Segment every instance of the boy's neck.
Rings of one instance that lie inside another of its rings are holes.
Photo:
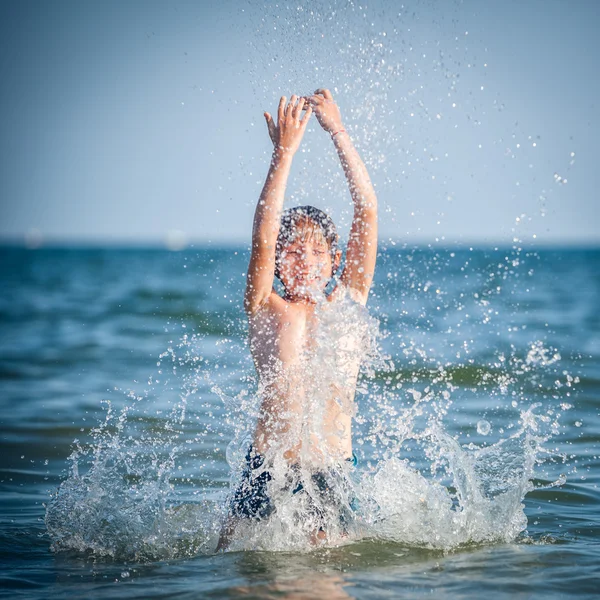
[[[320,295],[315,294],[305,295],[294,295],[289,293],[288,290],[284,289],[283,299],[287,302],[297,304],[316,305],[319,301],[319,296],[323,298],[325,297],[325,292],[323,291],[318,294]]]
[[[317,304],[317,299],[313,297],[299,296],[294,296],[290,295],[285,291],[283,299],[290,303],[296,304],[300,304],[313,305]]]

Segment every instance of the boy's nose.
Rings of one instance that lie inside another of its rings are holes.
[[[307,256],[304,262],[304,268],[307,270],[311,270],[311,271],[318,267],[320,261],[319,257],[315,257],[315,256],[311,255]]]

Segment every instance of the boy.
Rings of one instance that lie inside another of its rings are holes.
[[[336,500],[329,477],[336,465],[353,460],[351,429],[354,396],[361,356],[360,340],[343,332],[334,339],[329,335],[335,327],[323,337],[323,323],[347,306],[340,299],[349,297],[353,304],[365,305],[372,281],[377,251],[377,199],[366,169],[343,125],[339,109],[328,89],[319,89],[311,97],[281,97],[276,124],[269,113],[264,114],[274,147],[270,168],[255,211],[251,253],[244,303],[249,321],[249,344],[259,377],[260,412],[242,481],[233,498],[228,521],[219,541],[219,549],[226,546],[240,518],[264,518],[274,511],[271,495],[277,484],[275,474],[283,463],[286,474],[278,487],[292,494],[303,492],[319,498],[309,511],[317,518],[314,539],[326,539],[323,502]],[[339,266],[341,258],[335,226],[327,215],[314,207],[298,207],[282,212],[284,193],[294,154],[298,149],[312,112],[333,141],[346,177],[354,206],[354,213],[347,249],[346,264],[334,290],[327,296],[325,290]],[[273,287],[275,275],[282,281],[284,293],[280,296]],[[303,469],[311,474],[308,478],[300,473]]]

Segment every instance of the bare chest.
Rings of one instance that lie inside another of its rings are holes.
[[[250,323],[249,333],[251,349],[255,363],[260,372],[275,367],[288,368],[299,364],[314,343],[314,334],[316,327],[314,311],[310,305],[290,305],[281,311],[272,311],[259,316]]]

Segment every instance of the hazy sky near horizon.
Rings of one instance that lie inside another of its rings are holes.
[[[333,90],[347,125],[370,170],[381,205],[381,238],[422,243],[437,242],[510,243],[514,238],[545,243],[600,243],[600,222],[597,216],[600,176],[596,158],[600,41],[600,3],[592,0],[380,1],[328,0],[304,2],[216,1],[4,1],[0,8],[0,240],[22,240],[36,230],[46,240],[122,243],[161,242],[170,231],[198,242],[249,242],[254,206],[266,173],[271,149],[262,111],[276,112],[279,95],[305,94],[323,85]],[[289,204],[310,203],[330,211],[344,235],[351,217],[350,199],[331,142],[313,118],[295,162],[287,195]]]

